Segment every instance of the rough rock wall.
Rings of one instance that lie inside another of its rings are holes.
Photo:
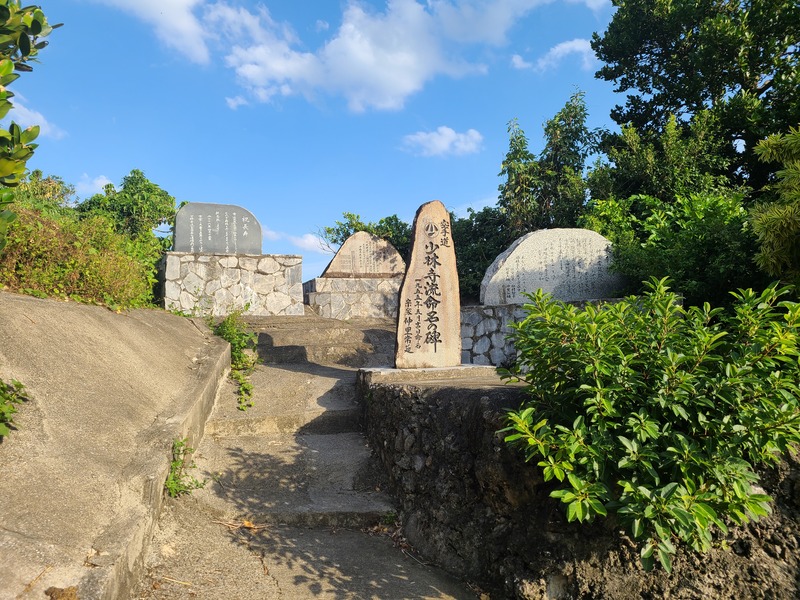
[[[720,598],[800,598],[798,503],[800,496],[800,470],[794,460],[764,474],[763,485],[777,499],[773,516],[746,527],[733,529],[724,540],[730,550],[717,549],[702,557],[680,549],[671,576],[659,569],[647,574],[640,568],[637,548],[616,528],[612,519],[600,520],[590,525],[567,524],[559,504],[548,497],[552,487],[541,480],[536,469],[507,448],[497,430],[503,426],[504,409],[518,406],[521,399],[519,388],[468,389],[402,384],[366,384],[360,377],[358,391],[369,441],[388,474],[391,488],[399,502],[406,537],[426,557],[491,592],[491,598],[557,599]]]
[[[247,307],[245,314],[261,316],[268,315],[304,315],[302,289],[302,257],[295,255],[225,255],[170,252],[166,254],[163,269],[164,293],[164,308],[196,315],[224,316],[235,310],[243,310]]]
[[[357,277],[358,278],[328,277],[326,278],[316,278],[303,283],[304,302],[322,317],[343,320],[358,318],[397,318],[398,295],[402,278],[398,277],[389,278]]]

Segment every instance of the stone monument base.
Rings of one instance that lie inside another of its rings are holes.
[[[227,255],[196,253],[168,252],[165,257],[162,272],[164,308],[194,315],[211,316],[225,316],[236,310],[242,310],[244,314],[258,316],[287,315],[304,315],[302,288],[302,257],[298,255]]]
[[[353,318],[396,318],[401,277],[385,278],[353,277],[355,278],[323,277],[310,280],[303,284],[303,295],[305,302],[318,314],[323,317],[343,320]]]

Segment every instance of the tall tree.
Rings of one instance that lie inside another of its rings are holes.
[[[142,171],[135,169],[124,177],[119,190],[110,184],[106,186],[103,194],[96,194],[78,205],[78,212],[84,215],[102,214],[110,218],[115,224],[116,230],[135,238],[148,233],[160,226],[173,222],[176,211],[176,199],[147,178]]]
[[[631,123],[638,129],[663,129],[673,114],[683,121],[706,108],[719,115],[733,162],[729,174],[741,176],[753,188],[760,188],[769,178],[770,165],[759,162],[752,151],[759,140],[770,134],[786,130],[800,121],[800,5],[794,0],[612,0],[617,9],[605,33],[593,36],[592,47],[605,65],[596,73],[599,78],[615,82],[617,91],[630,91],[625,105],[614,108],[611,116],[619,124]]]
[[[756,259],[757,264],[772,276],[780,277],[792,283],[800,285],[800,128],[791,128],[787,134],[775,134],[762,141],[756,148],[756,153],[762,160],[781,163],[784,167],[777,172],[777,181],[769,187],[768,192],[774,194],[772,202],[758,205],[751,211],[751,222],[760,246]]]
[[[363,231],[389,241],[406,261],[410,252],[411,230],[410,225],[400,219],[396,214],[382,218],[377,222],[364,223],[358,214],[347,212],[343,212],[344,221],[335,221],[335,225],[323,227],[318,234],[327,245],[329,250],[333,252],[335,246],[341,246],[352,234]]]
[[[515,119],[508,124],[509,147],[499,175],[507,180],[499,187],[499,207],[506,213],[509,225],[515,237],[539,229],[557,227],[575,227],[586,199],[586,186],[582,176],[585,160],[595,146],[595,136],[586,126],[587,112],[583,92],[575,92],[559,112],[544,124],[545,145],[539,156],[534,156],[528,148],[528,140]]]

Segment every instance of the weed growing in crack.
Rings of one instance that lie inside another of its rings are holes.
[[[194,452],[193,448],[188,447],[186,438],[174,440],[172,446],[172,459],[168,476],[165,485],[165,489],[168,495],[173,498],[189,493],[195,489],[203,488],[207,482],[206,480],[201,481],[187,473],[187,470],[196,468],[195,463],[190,460],[190,455]]]

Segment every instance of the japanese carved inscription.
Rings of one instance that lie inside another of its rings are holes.
[[[396,368],[421,368],[458,366],[461,360],[460,311],[459,287],[449,213],[440,201],[432,201],[421,206],[414,219],[410,260],[401,290],[398,315]]]

